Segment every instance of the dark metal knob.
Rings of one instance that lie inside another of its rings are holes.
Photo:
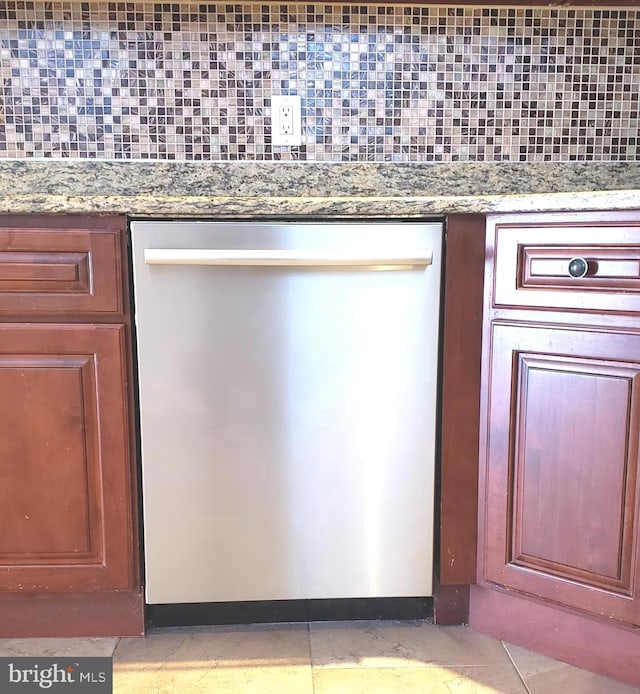
[[[568,266],[568,272],[571,277],[576,278],[580,278],[584,277],[587,273],[589,268],[588,263],[584,258],[577,257],[570,260]]]

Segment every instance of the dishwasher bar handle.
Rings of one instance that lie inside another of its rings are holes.
[[[328,266],[427,267],[433,263],[433,252],[429,249],[415,249],[397,254],[388,252],[375,253],[357,252],[346,250],[327,251],[273,250],[181,249],[148,249],[144,249],[144,262],[149,265],[192,265],[237,266],[294,266],[301,267]]]

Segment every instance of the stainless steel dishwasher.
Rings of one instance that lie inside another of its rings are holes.
[[[431,596],[434,477],[442,224],[377,222],[280,223],[191,221],[136,221],[131,223],[140,401],[146,597],[149,604],[420,596]]]

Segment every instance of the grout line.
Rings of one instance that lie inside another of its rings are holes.
[[[525,689],[528,694],[532,694],[532,693],[528,686],[515,661],[507,647],[504,641],[501,640],[501,643],[507,655],[515,670]]]
[[[310,624],[308,621],[306,624],[308,645],[309,659],[310,670],[311,684],[311,688],[312,694],[315,694],[314,668],[313,666],[311,645],[310,632]]]

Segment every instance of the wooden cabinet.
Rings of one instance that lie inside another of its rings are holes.
[[[487,417],[488,435],[486,480],[484,580],[596,614],[640,625],[640,575],[638,481],[640,414],[640,333],[633,335],[587,329],[583,330],[519,324],[494,323],[492,327]]]
[[[3,226],[0,216],[0,315],[43,316],[41,317],[60,316],[92,315],[94,321],[102,321],[104,317],[122,321],[124,313],[119,228],[102,227],[95,221],[96,228],[24,228],[20,226]]]
[[[142,604],[140,596],[135,515],[136,486],[132,452],[129,314],[124,300],[126,267],[123,256],[124,220],[117,218],[54,218],[0,217],[0,432],[0,508],[0,636],[140,634],[142,627]],[[59,614],[72,603],[76,614],[67,624]],[[36,614],[29,596],[37,597],[41,610]],[[106,610],[112,614],[105,622],[97,616]]]
[[[484,265],[484,238],[485,218],[480,215],[455,214],[446,218],[446,254],[442,292],[443,312],[441,358],[440,461],[436,492],[439,502],[436,507],[439,546],[435,556],[434,620],[437,624],[462,624],[468,621],[469,585],[474,583],[476,571],[478,442],[482,316],[482,296]]]
[[[487,219],[480,437],[478,583],[471,600],[471,622],[476,628],[590,668],[615,648],[599,671],[640,684],[627,662],[617,662],[632,639],[637,650],[640,645],[640,567],[640,213],[548,215],[503,215]],[[558,609],[572,632],[559,638],[553,615]],[[559,641],[588,641],[575,654]],[[541,645],[525,634],[539,628]],[[593,620],[600,620],[598,636],[591,637]]]

